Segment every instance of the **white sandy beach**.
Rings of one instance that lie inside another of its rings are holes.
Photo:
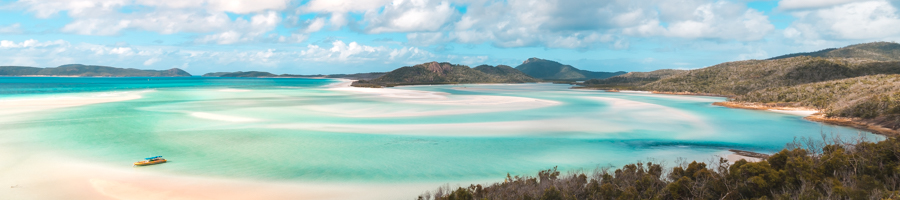
[[[194,117],[204,119],[221,121],[232,122],[254,122],[261,121],[263,120],[252,118],[236,116],[233,116],[218,114],[203,112],[191,112],[188,114]]]
[[[374,108],[367,106],[341,105],[341,104],[326,106],[321,105],[307,106],[301,108],[340,117],[402,117],[448,115],[468,114],[532,109],[562,104],[561,102],[523,97],[478,95],[460,95],[452,96],[447,93],[389,88],[366,88],[350,86],[352,80],[340,79],[341,82],[329,85],[329,90],[348,92],[358,95],[367,95],[384,101],[428,105],[443,105],[448,106],[441,109],[408,107],[402,108]]]
[[[0,99],[0,116],[6,116],[25,113],[36,112],[46,110],[95,104],[139,99],[143,93],[151,92],[151,90],[143,91],[113,92],[88,93],[47,96],[42,96],[31,98],[20,98]]]
[[[329,183],[262,181],[185,176],[153,172],[149,168],[131,167],[130,163],[123,163],[119,166],[110,166],[88,163],[74,158],[57,156],[52,153],[31,153],[0,148],[4,155],[14,153],[18,156],[0,156],[0,163],[13,163],[0,166],[0,196],[4,199],[84,199],[107,200],[191,200],[210,199],[229,200],[258,199],[312,199],[333,200],[408,199],[427,190],[431,190],[444,183],[373,184],[357,183]]]

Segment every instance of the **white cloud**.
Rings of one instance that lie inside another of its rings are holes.
[[[42,42],[33,39],[29,39],[18,43],[13,41],[7,40],[0,40],[0,48],[12,49],[13,48],[31,48],[52,47],[62,47],[69,46],[69,43],[63,40],[48,41]]]
[[[22,30],[20,29],[20,25],[19,23],[15,23],[8,26],[0,26],[0,34],[15,34],[22,33]]]
[[[149,66],[154,64],[160,61],[161,61],[161,59],[157,57],[153,57],[153,58],[148,59],[144,62],[143,63],[144,66]]]
[[[786,37],[801,40],[878,40],[889,38],[895,38],[900,37],[900,16],[897,8],[887,1],[867,1],[861,2],[849,3],[837,6],[814,10],[794,12],[794,15],[798,18],[784,33]]]
[[[827,7],[832,6],[844,4],[859,1],[857,0],[783,0],[778,3],[778,8],[784,10],[806,9]]]
[[[438,2],[427,0],[398,0],[378,11],[371,10],[366,13],[365,21],[369,23],[366,29],[368,33],[397,32],[432,31],[437,30],[449,22],[451,16],[456,15],[456,10],[452,8],[448,2]]]
[[[13,5],[27,10],[42,18],[50,17],[63,11],[73,20],[60,29],[64,32],[86,35],[116,35],[127,29],[143,30],[157,32],[162,34],[191,33],[202,33],[217,32],[200,38],[224,44],[258,40],[267,32],[272,30],[280,21],[280,15],[275,11],[284,10],[288,5],[288,0],[209,0],[187,1],[147,0],[21,0]],[[232,19],[225,12],[241,14],[253,14],[249,21],[242,18]],[[138,6],[143,8],[128,12],[120,11],[127,6]]]
[[[304,32],[308,33],[317,32],[322,29],[325,25],[325,19],[323,18],[315,18],[309,22],[309,25],[305,28]]]
[[[312,0],[299,9],[299,11],[305,13],[330,13],[329,22],[335,30],[348,24],[347,14],[351,12],[363,12],[380,8],[391,2],[391,0],[366,0],[362,1],[356,0]]]
[[[237,19],[231,26],[231,30],[226,31],[215,34],[203,36],[195,41],[202,43],[232,44],[239,43],[250,42],[258,40],[266,33],[275,29],[281,20],[279,15],[275,11],[271,11],[264,14],[258,14],[252,17],[250,21],[242,19]]]

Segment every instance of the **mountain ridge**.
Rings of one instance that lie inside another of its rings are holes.
[[[447,62],[439,63],[434,61],[410,66],[402,67],[389,72],[382,76],[371,80],[361,80],[353,83],[352,86],[363,87],[390,87],[400,85],[441,84],[458,84],[481,83],[515,83],[536,82],[540,81],[508,66],[502,65],[496,66],[482,65],[475,68],[471,68],[465,65],[453,64]]]
[[[144,70],[129,68],[121,68],[105,66],[74,64],[69,64],[56,67],[46,68],[15,66],[0,66],[0,76],[65,76],[88,77],[187,77],[192,75],[185,71],[177,68],[173,68],[166,70]]]
[[[565,65],[555,61],[542,59],[534,57],[527,59],[521,64],[514,68],[532,77],[547,80],[584,80],[613,77],[619,75],[627,73],[623,71],[615,72],[597,72],[578,69],[570,65]]]

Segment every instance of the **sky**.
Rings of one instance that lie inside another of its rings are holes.
[[[51,67],[73,63],[144,69],[180,68],[196,75],[210,72],[233,71],[261,71],[296,74],[323,74],[389,71],[399,67],[434,61],[475,66],[483,64],[517,66],[530,57],[548,59],[591,71],[650,71],[658,69],[694,69],[732,61],[768,58],[790,53],[813,51],[875,41],[897,41],[900,36],[900,0],[548,0],[193,0],[0,0],[0,66],[22,66]]]

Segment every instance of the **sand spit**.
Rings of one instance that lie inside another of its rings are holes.
[[[603,97],[585,97],[587,98],[605,102],[611,104],[612,116],[634,116],[636,119],[626,119],[629,120],[639,120],[654,119],[659,124],[689,124],[692,126],[696,126],[699,135],[694,135],[694,137],[704,135],[713,134],[712,129],[706,122],[706,121],[697,116],[687,112],[677,109],[656,104],[641,102],[617,98]],[[614,120],[614,117],[609,118]]]
[[[27,113],[53,109],[79,106],[102,103],[132,100],[141,98],[141,94],[151,91],[124,92],[93,93],[81,94],[46,96],[31,98],[20,98],[0,99],[0,116],[6,116],[16,114]]]
[[[305,130],[328,132],[367,134],[402,135],[452,136],[481,137],[494,137],[531,135],[536,136],[551,131],[592,134],[613,133],[630,131],[632,128],[621,126],[616,126],[612,123],[600,122],[587,120],[576,118],[569,118],[567,119],[533,120],[527,121],[492,122],[474,123],[421,124],[407,124],[403,125],[397,124],[388,125],[372,124],[334,124],[312,123],[299,123],[275,124],[267,126],[266,128]],[[601,130],[596,127],[606,127]]]
[[[437,109],[433,108],[418,108],[414,107],[394,108],[373,108],[368,106],[364,107],[337,104],[332,106],[304,106],[305,109],[337,116],[348,117],[404,117],[466,114],[534,109],[551,106],[560,105],[562,102],[532,98],[508,96],[478,95],[451,95],[447,93],[389,88],[377,88],[351,87],[352,80],[338,79],[340,82],[329,85],[329,90],[348,92],[358,95],[367,95],[376,99],[390,102],[446,106]]]
[[[230,88],[226,89],[220,89],[216,91],[225,92],[247,92],[252,90],[242,89],[237,89]]]
[[[782,113],[792,114],[804,116],[804,119],[812,121],[825,123],[834,125],[847,126],[869,131],[879,134],[889,136],[895,136],[900,135],[900,131],[885,127],[860,118],[832,117],[828,117],[818,109],[802,107],[792,107],[778,106],[769,104],[748,102],[717,102],[712,104],[715,105],[732,108],[759,110],[764,110]]]
[[[242,117],[225,115],[217,114],[202,112],[190,112],[189,114],[193,117],[204,119],[214,120],[218,121],[235,122],[251,122],[262,121],[259,119]]]

